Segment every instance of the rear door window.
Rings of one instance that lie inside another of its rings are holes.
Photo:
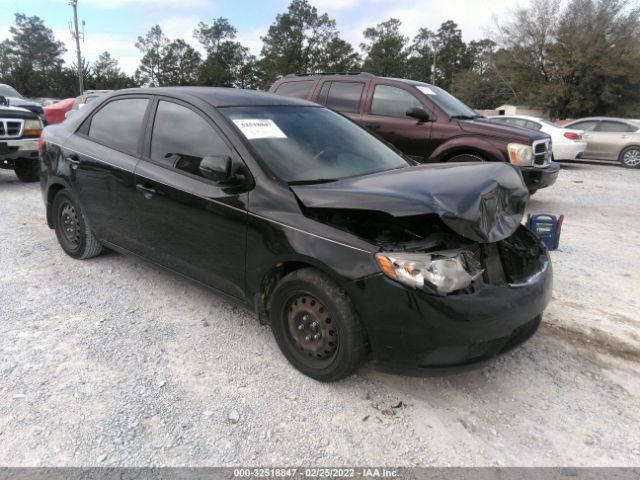
[[[360,99],[364,88],[364,83],[360,82],[351,82],[333,81],[324,83],[320,92],[318,103],[322,104],[337,111],[354,113],[359,112]]]
[[[413,108],[425,108],[422,104],[414,95],[403,89],[387,85],[376,85],[371,105],[371,114],[378,115],[404,118],[408,109]]]
[[[276,89],[275,93],[285,96],[299,98],[303,99],[307,99],[312,86],[314,82],[312,79],[307,81],[299,81],[287,82],[283,83]]]
[[[599,126],[598,131],[605,132],[631,132],[635,130],[625,123],[621,122],[604,120],[601,121]]]
[[[138,144],[143,125],[143,121],[149,101],[148,99],[132,98],[111,101],[94,114],[91,120],[88,135],[99,142],[117,150],[134,155],[137,153]]]
[[[564,127],[574,129],[583,130],[587,132],[595,130],[596,126],[597,126],[598,122],[594,120],[595,121],[588,121],[578,122],[569,126],[568,124]]]
[[[172,102],[159,101],[153,127],[150,156],[151,160],[169,167],[175,168],[198,176],[202,176],[199,170],[200,163],[203,157],[211,155],[231,155],[231,151],[222,138],[203,117],[186,107]]]

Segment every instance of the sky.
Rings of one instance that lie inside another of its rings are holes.
[[[291,0],[78,0],[79,22],[85,21],[85,37],[81,47],[83,56],[92,63],[106,49],[118,60],[122,69],[130,74],[135,71],[141,55],[134,45],[138,36],[143,35],[154,25],[159,24],[169,39],[181,38],[199,49],[198,43],[193,37],[193,30],[200,21],[211,23],[214,18],[225,17],[238,29],[237,39],[258,56],[261,46],[260,38],[274,21],[277,14],[286,11]],[[327,12],[336,22],[340,35],[357,49],[363,39],[362,30],[393,17],[402,20],[402,32],[412,38],[422,26],[436,31],[442,22],[451,19],[458,23],[465,41],[484,38],[494,23],[494,18],[502,19],[518,6],[515,0],[309,0],[322,13]],[[0,41],[9,36],[9,28],[14,21],[14,13],[40,16],[58,39],[67,45],[66,62],[70,65],[75,57],[75,47],[69,30],[72,17],[72,8],[67,0],[0,0]]]

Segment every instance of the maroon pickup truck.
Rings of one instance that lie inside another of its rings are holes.
[[[552,161],[551,141],[549,136],[542,133],[493,123],[477,115],[475,111],[441,88],[418,81],[379,77],[366,73],[349,75],[288,75],[276,81],[269,91],[286,96],[306,99],[326,106],[340,112],[361,125],[371,130],[407,155],[420,162],[500,161],[509,162],[519,167],[528,188],[531,193],[555,183],[560,166]]]

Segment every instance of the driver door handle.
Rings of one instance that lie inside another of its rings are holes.
[[[365,127],[373,130],[378,129],[382,126],[379,124],[373,123],[369,123],[371,124],[365,124]]]

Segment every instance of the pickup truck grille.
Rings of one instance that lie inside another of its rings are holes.
[[[21,120],[4,120],[0,119],[0,138],[16,138],[20,137],[22,133],[23,121]]]
[[[551,143],[550,139],[546,139],[544,140],[538,140],[533,143],[534,159],[534,166],[539,167],[546,167],[550,163],[552,154]]]

